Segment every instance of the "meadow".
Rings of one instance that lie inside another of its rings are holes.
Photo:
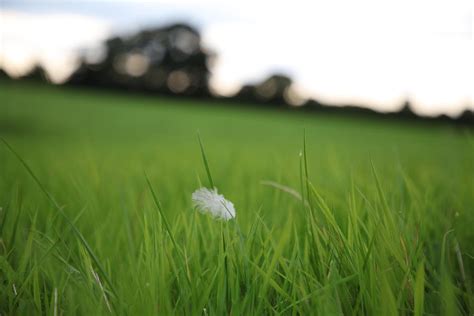
[[[210,102],[138,95],[131,93],[67,88],[4,81],[0,83],[0,169],[0,315],[97,315],[101,314],[160,315],[472,315],[474,311],[473,281],[474,267],[474,131],[447,125],[435,125],[253,108]],[[222,222],[195,210],[190,196],[199,187],[210,187],[205,159],[215,187],[236,206],[236,219]]]

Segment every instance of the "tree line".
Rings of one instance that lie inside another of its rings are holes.
[[[423,117],[416,114],[413,110],[409,100],[405,101],[398,112],[380,113],[365,107],[350,105],[335,106],[330,104],[325,104],[314,99],[304,100],[294,90],[293,80],[285,74],[276,73],[255,84],[245,84],[233,97],[224,97],[213,94],[209,84],[212,67],[216,54],[203,46],[201,36],[197,29],[184,23],[177,23],[161,27],[145,29],[128,36],[114,36],[103,43],[103,57],[98,60],[90,60],[85,52],[79,58],[78,67],[64,84],[72,86],[83,86],[136,91],[175,96],[224,100],[248,105],[298,109],[304,111],[319,113],[328,113],[373,116],[389,118],[452,122],[464,125],[474,126],[474,111],[467,109],[459,116],[455,118],[444,115],[433,117]],[[17,79],[24,80],[38,80],[47,81],[48,75],[41,66],[37,65],[27,74]],[[0,69],[0,77],[7,77],[6,73]]]

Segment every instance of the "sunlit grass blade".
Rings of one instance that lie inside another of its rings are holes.
[[[15,220],[13,226],[13,228],[10,239],[9,238],[8,244],[9,246],[14,245],[17,234],[18,226],[20,221],[20,217],[23,209],[20,204],[17,207],[18,210],[15,216]]]
[[[203,161],[204,165],[207,175],[210,186],[211,189],[215,187],[214,184],[211,174],[208,162],[202,142],[199,132],[198,133],[197,135],[200,147],[201,154]]]
[[[181,254],[181,250],[176,241],[174,237],[172,232],[171,227],[163,211],[161,204],[158,199],[150,181],[148,177],[145,172],[145,178],[151,194],[155,205],[162,219],[168,234],[176,250]]]
[[[263,181],[259,182],[263,185],[267,186],[272,187],[288,194],[292,196],[298,200],[304,202],[303,199],[302,195],[299,192],[292,188],[276,182],[274,181],[263,180]]]
[[[173,235],[171,227],[159,201],[151,183],[148,177],[145,172],[145,177],[155,205],[165,226],[165,228],[181,261],[183,271],[186,270],[186,259],[182,248],[178,244],[175,239]],[[184,271],[185,278],[187,282],[189,287],[191,288],[191,281],[188,274]]]
[[[312,211],[312,205],[310,199],[310,193],[308,185],[309,180],[308,165],[307,153],[306,136],[306,131],[304,128],[303,133],[303,164],[304,176],[304,180],[307,198],[307,202],[309,203],[311,211]]]
[[[423,315],[424,309],[425,276],[425,272],[424,261],[422,260],[418,266],[416,273],[415,280],[414,294],[415,306],[414,314],[415,316],[419,316]]]

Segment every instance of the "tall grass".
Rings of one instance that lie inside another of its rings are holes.
[[[253,126],[240,111],[214,109],[206,123],[199,121],[175,127],[170,133],[156,132],[146,121],[154,112],[166,117],[187,120],[195,115],[191,108],[181,114],[183,105],[175,105],[178,109],[117,105],[90,111],[117,115],[110,123],[115,132],[104,129],[92,122],[89,130],[65,132],[61,137],[47,132],[46,123],[59,124],[49,113],[62,113],[59,107],[67,96],[74,101],[75,91],[48,91],[46,104],[34,124],[39,132],[27,135],[3,131],[6,142],[0,150],[0,309],[2,314],[124,314],[137,315],[160,314],[223,315],[308,314],[389,315],[472,314],[474,310],[472,288],[473,260],[474,150],[471,136],[434,126],[426,133],[414,127],[389,126],[382,131],[375,122],[358,128],[342,120],[332,119],[338,129],[320,125],[332,118],[305,121],[306,131],[302,142],[300,117],[254,113],[261,124]],[[201,183],[219,188],[236,206],[237,218],[225,223],[194,211],[190,199],[191,194]],[[6,106],[11,120],[22,121],[27,114],[21,112],[28,104],[38,102],[12,89],[6,100],[19,105],[19,109]],[[251,125],[255,135],[271,136],[277,127],[292,136],[266,142],[248,137],[245,130],[235,136],[227,131]],[[93,101],[120,103],[121,98],[90,94],[75,102],[87,104]],[[203,137],[195,141],[194,127],[200,127]],[[63,116],[74,124],[74,118]]]

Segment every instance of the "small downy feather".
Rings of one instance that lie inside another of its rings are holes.
[[[233,203],[225,199],[223,195],[219,194],[216,188],[210,189],[202,187],[198,189],[192,194],[192,198],[194,205],[199,211],[203,213],[207,213],[211,214],[214,218],[222,219],[227,221],[236,217],[236,212]]]

